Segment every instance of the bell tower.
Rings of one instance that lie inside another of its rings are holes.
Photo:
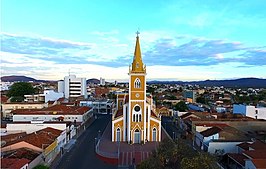
[[[139,38],[139,34],[140,34],[137,30],[136,42],[134,56],[133,61],[129,69],[129,107],[127,123],[127,134],[127,140],[128,142],[137,143],[141,143],[141,142],[146,140],[146,131],[147,133],[146,126],[146,115],[147,117],[146,108],[146,67],[142,61],[140,45]]]

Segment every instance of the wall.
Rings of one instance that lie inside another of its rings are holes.
[[[58,99],[63,97],[64,96],[63,93],[59,93],[55,92],[52,90],[45,90],[44,93],[45,99],[45,103],[49,101],[54,101],[58,100]]]
[[[2,104],[2,107],[3,117],[9,117],[11,116],[10,112],[13,110],[18,109],[41,109],[48,106],[47,104],[43,103],[25,103],[27,104],[23,103],[4,103],[6,104]]]
[[[69,121],[74,122],[75,119],[77,123],[78,122],[83,122],[83,119],[82,115],[62,115],[58,114],[52,115],[43,115],[45,114],[38,115],[34,114],[36,115],[13,115],[13,121],[16,122],[34,121],[38,120],[47,121],[57,121],[57,118],[61,116],[64,117],[64,121]]]
[[[208,152],[212,154],[215,154],[215,150],[224,150],[224,153],[237,153],[237,147],[236,145],[241,143],[243,142],[209,142]]]
[[[45,128],[50,127],[60,130],[66,130],[66,124],[64,123],[55,124],[53,123],[41,123],[37,124],[31,123],[8,123],[6,128],[7,130],[7,132],[16,131],[24,131],[28,134]]]
[[[233,114],[239,114],[246,115],[246,107],[247,106],[243,105],[234,104],[233,107]]]
[[[43,157],[42,152],[41,154],[34,159],[34,160],[29,163],[29,169],[31,169],[43,162],[42,155]]]

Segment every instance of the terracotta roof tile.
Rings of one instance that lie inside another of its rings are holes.
[[[59,130],[49,127],[46,128],[27,135],[23,137],[13,141],[7,143],[4,147],[15,144],[19,142],[23,142],[23,141],[33,145],[42,149],[47,147],[54,142],[56,138],[60,135],[62,131],[60,130]]]
[[[17,149],[5,152],[5,154],[4,159],[5,157],[8,158],[17,158],[22,159],[20,158],[25,158],[31,161],[35,159],[41,152],[38,152],[28,148],[21,148]]]
[[[218,127],[214,126],[214,127],[208,129],[201,132],[200,133],[202,136],[207,137],[211,136],[220,132],[221,130],[222,132],[222,129]]]
[[[22,167],[30,162],[29,160],[24,158],[20,159],[14,158],[2,158],[1,161],[1,168],[6,169],[18,169],[22,168]]]
[[[263,141],[257,140],[248,147],[250,147],[255,150],[259,150],[264,149],[266,153],[266,143],[261,142]]]
[[[256,159],[252,160],[253,163],[257,169],[266,169],[266,159]]]
[[[238,163],[243,166],[245,166],[245,159],[247,159],[247,157],[242,154],[231,153],[227,153],[228,156],[232,159]]]
[[[249,146],[252,144],[245,142],[238,144],[237,146],[245,150],[249,150]]]
[[[266,151],[264,150],[252,150],[248,151],[244,151],[243,154],[248,156],[252,158],[253,159],[265,159],[266,161]]]
[[[118,109],[115,115],[115,118],[119,117],[123,115],[123,109],[119,109],[119,111]]]
[[[55,105],[53,106],[37,110],[35,109],[21,109],[13,110],[12,113],[15,114],[34,115],[32,114],[38,115],[38,114],[42,115],[55,114],[65,115],[66,114],[77,114],[81,115],[85,113],[91,109],[90,107],[84,106],[73,106],[59,105]]]
[[[191,115],[193,114],[189,112],[188,113],[181,115],[180,118],[183,119],[190,116]]]

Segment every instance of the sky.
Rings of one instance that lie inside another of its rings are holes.
[[[129,66],[132,63],[137,29],[140,33],[140,41],[143,61],[147,66],[147,80],[180,80],[187,81],[213,79],[231,79],[249,77],[266,78],[266,0],[206,0],[202,1],[196,0],[155,0],[151,1],[133,0],[20,0],[1,0],[1,76],[12,75],[23,75],[45,80],[59,80],[70,73],[79,77],[92,78],[104,78],[109,81],[127,81]]]

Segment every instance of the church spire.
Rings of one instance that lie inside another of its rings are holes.
[[[136,43],[135,47],[134,58],[132,64],[132,72],[139,73],[144,73],[146,71],[145,68],[145,67],[142,61],[141,52],[139,40],[139,34],[140,34],[138,30],[136,33],[137,34],[136,39]]]

